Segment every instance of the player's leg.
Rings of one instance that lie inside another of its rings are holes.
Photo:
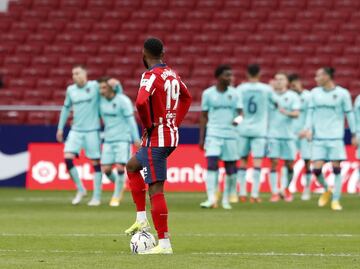
[[[329,145],[329,160],[332,160],[333,171],[335,178],[334,182],[333,195],[332,199],[331,208],[334,210],[342,210],[342,207],[340,203],[342,188],[341,166],[340,165],[341,161],[345,160],[346,158],[345,146],[343,140],[338,140]]]
[[[75,197],[72,201],[72,205],[76,205],[80,203],[83,197],[85,197],[87,193],[85,188],[80,178],[77,170],[75,166],[74,165],[74,160],[75,158],[79,153],[82,147],[82,143],[83,139],[82,134],[74,131],[70,131],[65,143],[64,154],[65,163],[68,171],[77,188],[77,193]]]
[[[212,137],[206,137],[205,144],[205,154],[207,161],[207,172],[205,181],[206,185],[207,200],[201,203],[199,207],[206,208],[210,208],[217,207],[216,200],[216,192],[218,188],[218,168],[219,170],[218,164],[219,158],[221,151],[221,142],[219,139]]]
[[[158,236],[159,242],[158,246],[139,254],[171,254],[173,253],[169,237],[168,230],[168,210],[166,200],[164,194],[164,183],[167,177],[167,157],[172,153],[175,148],[151,148],[148,152],[149,167],[149,171],[148,175],[145,179],[146,183],[149,184],[149,193],[151,205],[151,212],[154,225]]]
[[[299,148],[301,156],[301,157],[304,161],[304,165],[305,167],[304,171],[305,175],[305,182],[303,192],[301,198],[302,200],[307,201],[305,200],[310,200],[311,196],[311,192],[310,188],[312,176],[311,169],[311,143],[306,139],[300,139],[299,142]]]
[[[225,209],[230,209],[232,208],[230,204],[230,198],[231,190],[236,189],[237,180],[236,175],[237,177],[237,172],[236,161],[225,161],[226,181],[225,179],[224,192],[222,202],[222,207]]]
[[[101,146],[101,142],[100,135],[98,131],[89,132],[84,134],[84,146],[85,152],[87,157],[92,160],[93,170],[94,168],[93,183],[93,195],[91,199],[88,204],[90,206],[99,206],[101,203],[102,181],[102,175],[100,162],[101,154],[100,150]]]
[[[150,227],[146,214],[146,186],[143,178],[140,172],[144,166],[144,174],[146,178],[149,173],[149,169],[147,163],[148,158],[147,153],[148,148],[143,147],[126,163],[126,170],[129,180],[129,184],[133,200],[136,206],[136,211],[137,211],[135,223],[129,228],[125,232],[126,234],[131,235],[141,230],[148,231]]]
[[[270,176],[270,183],[272,195],[270,199],[270,202],[278,202],[280,199],[278,184],[278,177],[277,170],[278,160],[280,157],[280,144],[279,140],[275,139],[269,139],[268,144],[268,152],[267,156],[270,160],[271,169]]]
[[[247,198],[247,184],[246,179],[247,163],[247,159],[250,152],[250,145],[249,138],[241,136],[238,139],[238,146],[240,161],[240,166],[238,170],[237,179],[239,183],[240,187],[239,197],[241,202],[246,202]]]
[[[287,203],[293,201],[293,196],[289,189],[291,183],[293,179],[293,173],[294,175],[293,168],[294,162],[296,155],[297,151],[296,142],[295,140],[286,140],[282,141],[282,151],[281,156],[282,154],[284,161],[285,159],[285,164],[284,166],[287,172],[283,174],[284,182],[283,189],[284,199]]]
[[[316,178],[319,183],[323,186],[325,191],[320,197],[318,201],[318,206],[321,207],[325,206],[329,201],[331,197],[331,193],[329,189],[328,185],[322,173],[322,168],[325,163],[325,160],[328,160],[328,152],[327,141],[324,141],[314,140],[312,144],[312,154],[313,169],[312,173]]]
[[[236,172],[237,174],[236,161],[239,159],[237,147],[237,139],[224,139],[221,151],[220,159],[224,161],[225,165],[225,169],[226,175],[224,185],[224,189],[222,203],[222,207],[225,209],[231,209],[230,202],[230,195],[237,192],[237,177]]]
[[[114,172],[112,168],[114,163],[115,163],[115,154],[113,150],[113,144],[111,143],[104,143],[103,146],[101,156],[101,167],[102,173],[106,175],[115,185],[116,183],[117,177],[117,173]]]
[[[114,143],[113,148],[114,153],[115,157],[116,168],[116,172],[113,172],[114,182],[115,186],[114,187],[114,192],[112,198],[110,202],[110,206],[117,206],[119,205],[123,195],[124,189],[124,182],[125,174],[124,176],[125,166],[126,162],[129,160],[130,154],[130,143],[126,142],[121,142],[117,143]]]
[[[310,200],[311,198],[311,188],[310,190],[311,184],[312,175],[311,170],[311,163],[310,159],[305,159],[304,161],[305,171],[304,169],[305,177],[305,182],[303,192],[301,198],[304,201]]]
[[[264,158],[266,150],[266,140],[263,138],[255,138],[251,140],[251,149],[253,157],[253,167],[254,165],[253,174],[253,181],[251,195],[251,202],[255,202],[257,203],[261,202],[261,199],[259,194],[260,190],[261,180],[261,171],[262,159]]]

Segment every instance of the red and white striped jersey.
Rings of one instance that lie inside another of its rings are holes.
[[[179,140],[178,128],[187,113],[191,103],[191,97],[187,88],[175,71],[164,64],[159,64],[143,74],[141,80],[136,103],[137,109],[144,128],[154,127],[149,137],[143,137],[142,146],[147,147],[177,147]]]

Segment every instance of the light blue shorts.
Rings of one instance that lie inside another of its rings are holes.
[[[97,160],[95,159],[100,159],[100,147],[101,143],[99,131],[79,132],[79,131],[72,130],[71,129],[67,137],[65,144],[64,152],[66,153],[70,153],[79,154],[81,150],[82,149],[86,150],[85,151],[86,156],[90,159]]]
[[[314,139],[312,143],[312,160],[317,161],[317,160],[330,161],[341,161],[346,159],[346,155],[345,146],[343,139],[328,139],[320,140]]]
[[[244,158],[248,156],[250,152],[251,152],[254,158],[262,158],[265,156],[267,143],[266,138],[256,137],[250,137],[240,136],[238,139],[238,144],[239,154],[240,158]]]
[[[270,138],[268,141],[268,152],[267,157],[273,159],[294,160],[296,156],[297,150],[296,143],[294,139],[282,139]]]
[[[302,160],[311,160],[311,142],[304,138],[302,139],[298,139],[296,142],[298,150],[300,152]]]
[[[206,137],[205,142],[205,153],[206,157],[213,156],[219,157],[220,160],[227,161],[235,161],[239,159],[237,145],[237,140],[235,139],[224,138],[214,137]]]
[[[122,164],[126,164],[130,158],[130,142],[118,141],[116,142],[105,142],[103,145],[101,156],[101,164],[103,165]]]

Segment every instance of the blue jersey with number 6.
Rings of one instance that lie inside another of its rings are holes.
[[[276,97],[272,89],[269,85],[259,82],[247,82],[238,86],[238,92],[241,96],[243,103],[243,109],[244,119],[238,127],[239,134],[242,136],[253,137],[264,137],[267,135],[268,123],[268,117],[270,105],[274,105],[276,102]]]

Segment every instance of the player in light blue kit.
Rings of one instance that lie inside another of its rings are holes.
[[[77,188],[77,193],[75,197],[72,201],[73,205],[79,204],[84,196],[86,196],[86,190],[83,185],[73,162],[75,157],[79,154],[81,149],[84,149],[87,157],[92,160],[94,168],[94,190],[92,200],[87,204],[90,206],[100,206],[101,184],[102,174],[100,164],[100,145],[101,143],[99,134],[100,124],[99,103],[100,97],[98,81],[89,81],[87,78],[87,71],[85,66],[81,65],[75,65],[72,70],[72,75],[74,83],[67,87],[64,105],[61,111],[56,137],[58,142],[63,142],[63,130],[70,113],[71,107],[73,110],[73,123],[65,143],[64,156],[66,165],[71,177],[75,183]]]
[[[269,112],[270,106],[274,106],[276,104],[275,95],[272,89],[269,85],[260,82],[260,67],[256,64],[250,64],[247,69],[248,82],[246,82],[238,86],[238,90],[242,97],[244,118],[242,122],[237,127],[239,135],[238,145],[239,155],[241,159],[240,168],[238,172],[238,179],[240,182],[240,201],[245,202],[247,198],[246,185],[246,179],[247,159],[250,153],[252,153],[254,160],[254,164],[253,181],[250,202],[262,202],[259,196],[260,184],[260,179],[262,159],[265,157],[266,151],[266,140],[268,129]]]
[[[113,195],[109,206],[119,206],[123,193],[125,165],[130,158],[130,150],[131,142],[135,142],[134,143],[138,149],[140,146],[140,139],[137,126],[135,119],[133,106],[129,98],[121,92],[116,93],[109,84],[110,78],[108,77],[103,77],[98,80],[100,88],[100,92],[102,96],[100,100],[100,113],[104,123],[104,142],[101,157],[102,170],[115,185]],[[116,167],[116,173],[112,169],[114,164]],[[117,80],[118,87],[120,84]]]
[[[360,143],[359,145],[360,137],[360,95],[358,95],[355,100],[354,106],[354,110],[356,125],[356,138],[353,139],[353,144],[357,146],[357,159],[359,162],[360,158]],[[358,182],[360,181],[360,176],[359,177]],[[360,169],[359,171],[360,173]],[[360,174],[359,172],[359,176]]]
[[[295,133],[297,137],[297,147],[304,162],[305,166],[305,182],[304,189],[302,194],[301,199],[305,201],[310,199],[311,194],[310,187],[312,175],[311,172],[311,143],[306,137],[307,131],[306,133],[305,127],[306,119],[308,108],[310,96],[310,91],[303,89],[302,83],[298,74],[291,74],[288,76],[289,82],[289,88],[299,94],[301,104],[299,117],[295,121],[294,127]]]
[[[270,179],[272,194],[270,201],[275,202],[279,201],[280,196],[278,188],[276,168],[279,160],[282,159],[285,161],[285,165],[282,171],[282,190],[285,201],[290,202],[294,199],[288,188],[291,182],[293,175],[293,163],[295,159],[297,150],[296,145],[296,137],[294,131],[294,127],[295,119],[300,115],[300,99],[297,93],[288,89],[288,79],[286,73],[278,72],[274,78],[274,89],[277,95],[277,103],[278,107],[272,106],[270,113],[268,140],[269,149],[268,156],[271,162],[271,170]]]
[[[355,129],[356,130],[354,114],[352,108],[351,96],[347,90],[335,84],[333,80],[335,71],[332,67],[325,67],[317,70],[315,78],[318,86],[311,91],[309,109],[309,111],[306,122],[306,127],[309,131],[309,139],[312,135],[313,142],[312,149],[313,173],[325,189],[325,193],[321,195],[318,204],[321,207],[325,206],[329,201],[331,197],[331,192],[322,175],[322,168],[325,162],[329,161],[332,163],[335,180],[334,189],[332,193],[332,201],[331,206],[332,210],[343,210],[340,202],[342,183],[340,162],[346,159],[346,155],[344,141],[344,130],[345,126],[344,115],[346,115],[354,143],[356,139]]]
[[[222,202],[223,209],[231,209],[229,198],[230,190],[236,186],[236,171],[237,173],[236,162],[238,160],[237,139],[237,134],[235,126],[234,119],[242,113],[242,104],[240,96],[234,88],[230,86],[233,79],[233,75],[231,67],[226,65],[219,65],[214,72],[217,79],[217,84],[205,90],[202,95],[202,111],[200,121],[200,139],[199,144],[200,148],[205,149],[205,153],[207,160],[207,173],[206,180],[207,200],[199,205],[203,208],[211,208],[216,207],[216,193],[218,185],[218,161],[222,159],[225,163],[226,179]]]

